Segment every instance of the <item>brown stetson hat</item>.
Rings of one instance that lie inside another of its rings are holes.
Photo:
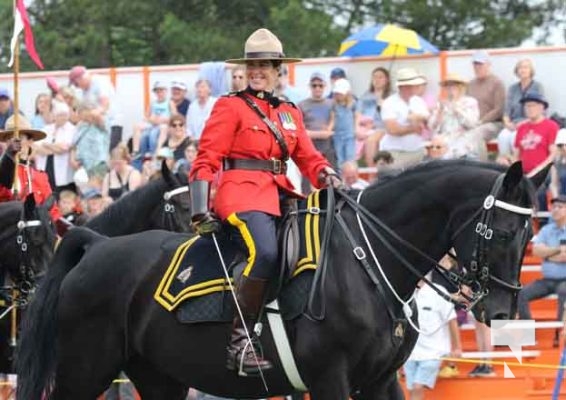
[[[27,119],[23,116],[19,115],[18,119],[19,129],[18,128],[19,133],[28,136],[31,140],[36,141],[44,139],[46,137],[46,133],[42,131],[38,130],[32,129],[31,125]],[[4,130],[0,130],[0,142],[4,142],[14,137],[15,133],[15,119],[14,114],[7,119]]]
[[[244,49],[244,58],[230,59],[226,60],[227,63],[238,64],[243,64],[247,61],[262,60],[269,60],[280,61],[284,63],[293,63],[302,61],[301,59],[285,57],[282,44],[278,38],[272,32],[262,27],[251,34],[246,41]]]

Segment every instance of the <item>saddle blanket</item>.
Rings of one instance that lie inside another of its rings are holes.
[[[175,312],[180,321],[186,323],[221,321],[231,321],[235,311],[230,287],[226,278],[218,252],[212,239],[196,236],[180,244],[174,243],[176,249],[171,249],[172,256],[169,265],[154,294],[154,299],[168,311]],[[299,213],[299,257],[296,267],[290,275],[290,279],[284,285],[279,296],[281,310],[285,319],[291,319],[301,314],[306,304],[308,293],[320,253],[321,219],[321,201],[324,193],[317,191],[310,194],[306,200],[299,203],[299,210],[307,210]],[[236,259],[243,259],[239,248],[227,236],[219,235],[218,239],[224,261],[229,269],[233,269]],[[229,279],[233,284],[233,277]]]

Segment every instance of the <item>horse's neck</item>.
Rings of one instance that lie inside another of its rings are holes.
[[[101,214],[88,221],[86,226],[99,233],[109,236],[116,236],[137,233],[152,228],[151,214],[161,201],[166,185],[164,182],[153,182],[135,191],[130,193],[116,203],[111,205]]]

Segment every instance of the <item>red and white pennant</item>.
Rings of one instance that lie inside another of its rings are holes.
[[[11,57],[8,66],[12,67],[14,60],[15,50],[19,34],[24,30],[24,42],[28,53],[33,62],[42,70],[44,67],[40,58],[36,50],[31,25],[23,0],[16,0],[16,6],[14,10],[14,27],[10,45],[11,49]]]

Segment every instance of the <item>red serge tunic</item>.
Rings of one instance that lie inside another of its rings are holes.
[[[45,173],[34,168],[30,168],[29,173],[31,177],[31,186],[36,204],[43,204],[48,199],[52,192],[47,176]],[[29,194],[29,185],[30,187],[26,165],[18,164],[17,179],[19,179],[20,187],[20,198],[23,199]],[[3,202],[15,200],[11,189],[0,185],[0,202]],[[61,215],[56,202],[50,210],[50,214],[53,221],[55,221],[61,217]]]
[[[189,174],[190,181],[203,180],[212,182],[216,172],[220,170],[224,158],[268,160],[274,158],[280,160],[282,156],[281,149],[273,134],[255,111],[248,106],[244,100],[233,94],[218,99],[206,124],[200,141],[198,154]],[[220,218],[225,219],[234,212],[259,211],[273,215],[280,216],[279,189],[294,197],[303,197],[295,189],[289,179],[283,174],[275,174],[268,171],[232,169],[222,173],[214,201],[214,210]],[[301,171],[316,187],[320,187],[318,176],[322,169],[330,164],[315,148],[305,129],[300,111],[291,104],[283,102],[277,107],[272,106],[269,102],[247,94],[280,130],[288,147],[290,156],[295,162]]]

